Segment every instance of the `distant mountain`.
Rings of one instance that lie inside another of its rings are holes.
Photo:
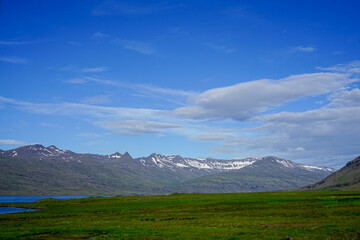
[[[360,191],[360,156],[347,163],[344,167],[328,176],[328,177],[319,182],[304,187],[303,190],[353,190]]]
[[[177,190],[180,192],[211,192],[215,193],[220,192],[250,192],[273,191],[278,191],[295,189],[303,186],[310,182],[314,182],[321,177],[325,177],[334,170],[330,168],[309,166],[301,164],[297,164],[291,161],[270,156],[259,159],[245,167],[231,171],[223,172],[205,176],[187,181],[176,186]]]
[[[238,159],[240,160],[218,160],[210,158],[184,158],[178,155],[166,156],[154,153],[149,156],[133,159],[128,152],[121,154],[117,152],[111,155],[81,154],[66,150],[61,150],[54,146],[45,147],[39,144],[20,147],[6,151],[0,150],[0,195],[92,195],[101,194],[106,195],[165,194],[173,192],[227,192],[284,190],[297,188],[318,181],[333,172],[331,168],[303,165],[274,157]]]

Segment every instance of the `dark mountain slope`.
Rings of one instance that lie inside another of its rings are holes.
[[[127,163],[130,159],[123,159],[109,160],[106,162],[97,161],[84,156],[77,157],[76,160],[65,160],[26,158],[12,158],[0,156],[0,195],[11,195],[20,193],[24,195],[57,195],[61,194],[70,195],[106,194],[110,195],[119,194],[132,194],[140,192],[149,193],[156,190],[153,187],[155,186],[144,173],[142,169],[136,168]],[[126,169],[121,166],[127,165]]]
[[[333,173],[323,180],[317,183],[309,185],[303,188],[303,190],[351,190],[360,191],[360,156],[347,163],[344,167],[337,171]]]

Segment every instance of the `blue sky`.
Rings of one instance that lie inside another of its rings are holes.
[[[134,157],[147,156],[154,152],[167,155],[178,154],[185,157],[209,157],[225,159],[273,155],[304,163],[338,168],[360,154],[360,93],[359,84],[360,62],[360,3],[356,1],[129,1],[106,0],[77,1],[3,0],[1,4],[0,27],[0,149],[10,149],[26,144],[39,143],[46,146],[54,144],[60,148],[74,151],[104,154],[127,151]]]

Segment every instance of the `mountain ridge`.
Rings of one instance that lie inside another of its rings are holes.
[[[146,157],[134,158],[127,152],[123,154],[116,152],[110,155],[104,155],[84,153],[80,154],[67,150],[61,150],[53,145],[46,147],[36,144],[0,152],[0,194],[10,195],[15,194],[76,194],[108,194],[112,195],[163,194],[174,192],[223,192],[221,185],[229,185],[226,191],[254,191],[287,190],[301,187],[320,180],[334,171],[334,169],[300,164],[272,156],[260,158],[253,158],[226,160],[220,160],[209,158],[184,158],[178,155],[167,156],[153,153]],[[203,183],[202,178],[214,178],[219,177],[224,180],[220,185],[217,181],[212,187],[210,183]],[[200,180],[202,190],[194,188],[194,182]],[[269,180],[276,182],[276,186],[267,184]],[[257,178],[253,179],[251,173],[257,174]],[[308,181],[302,176],[309,176]],[[291,177],[298,179],[292,182]],[[293,184],[286,184],[289,180]]]
[[[209,158],[199,158],[183,157],[179,155],[165,155],[156,153],[152,153],[147,157],[132,158],[141,162],[145,165],[151,166],[158,165],[160,168],[166,166],[170,162],[176,162],[176,167],[190,167],[202,169],[207,169],[230,170],[240,169],[260,160],[272,159],[276,159],[284,164],[291,162],[292,163],[305,168],[312,169],[325,170],[330,172],[336,170],[328,167],[315,166],[296,163],[289,160],[282,159],[275,156],[267,156],[259,158],[253,158],[251,157],[243,159],[234,159],[224,160]],[[74,155],[90,156],[94,158],[104,159],[113,158],[120,159],[125,156],[127,158],[132,156],[127,152],[123,154],[116,152],[110,155],[103,155],[87,153],[76,153],[69,150],[61,150],[54,145],[46,147],[40,144],[35,144],[31,145],[27,145],[4,151],[0,149],[0,154],[6,155],[12,153],[13,158],[20,153],[25,157],[27,151],[35,152],[32,151],[37,151],[39,156],[44,157],[55,157],[65,153],[68,157]],[[184,162],[188,162],[185,165]]]

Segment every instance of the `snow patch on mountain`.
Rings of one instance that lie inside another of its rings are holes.
[[[321,167],[306,165],[302,164],[298,164],[302,167],[307,170],[312,171],[319,170],[323,171],[334,172],[334,169],[326,167]]]
[[[250,165],[257,160],[252,158],[241,160],[218,160],[207,158],[209,159],[201,158],[183,158],[177,155],[173,155],[167,156],[153,153],[149,157],[145,158],[139,158],[138,161],[144,166],[149,166],[162,168],[166,167],[172,169],[176,168],[180,168],[190,170],[200,170],[205,171],[216,172],[234,170],[240,169],[249,165]]]
[[[298,166],[297,165],[297,164],[293,162],[287,160],[283,160],[277,159],[275,161],[279,163],[288,168],[292,168],[292,169]]]

